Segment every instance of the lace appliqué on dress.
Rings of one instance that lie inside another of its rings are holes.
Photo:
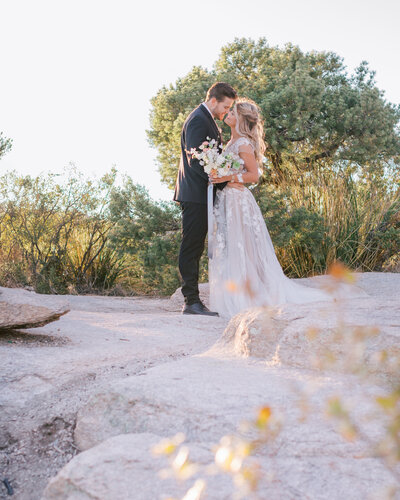
[[[231,317],[241,311],[251,307],[268,305],[273,306],[289,302],[298,303],[330,299],[323,291],[303,286],[286,277],[277,259],[271,239],[261,212],[250,190],[244,186],[243,190],[227,187],[217,192],[214,211],[213,243],[214,241],[213,257],[209,262],[210,306],[223,317]],[[241,137],[235,141],[228,143],[226,150],[238,154],[241,146],[252,145],[246,137]],[[240,172],[247,172],[243,167]]]

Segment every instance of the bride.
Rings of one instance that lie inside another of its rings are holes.
[[[213,246],[213,256],[209,261],[210,307],[224,317],[230,317],[247,308],[258,306],[272,306],[288,303],[302,303],[314,301],[331,300],[330,296],[323,291],[298,284],[285,276],[276,256],[272,242],[261,212],[251,192],[244,184],[257,182],[265,148],[263,137],[263,124],[258,106],[250,99],[239,99],[223,121],[231,128],[231,138],[225,149],[240,156],[244,162],[238,174],[221,177],[211,176],[212,184],[228,182],[225,188],[217,192],[214,208]]]

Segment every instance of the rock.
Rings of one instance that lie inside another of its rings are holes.
[[[52,296],[42,295],[22,289],[12,289],[0,287],[0,330],[21,329],[32,328],[42,326],[58,319],[69,311],[69,306],[67,302],[61,298]]]
[[[349,375],[318,376],[318,380],[298,369],[251,364],[247,360],[204,355],[152,368],[142,377],[132,377],[104,388],[103,392],[93,397],[78,415],[74,441],[93,459],[98,456],[101,442],[109,437],[124,433],[128,441],[133,433],[154,434],[165,437],[184,431],[188,442],[211,449],[226,434],[237,434],[241,421],[254,419],[257,409],[265,405],[270,406],[274,415],[282,419],[283,427],[276,440],[261,450],[257,457],[262,470],[271,471],[271,463],[276,474],[273,483],[268,485],[268,498],[277,499],[285,496],[282,492],[297,492],[291,498],[364,498],[372,491],[392,482],[390,475],[379,459],[370,458],[366,444],[359,441],[349,442],[342,439],[323,415],[327,399],[338,393],[351,392],[354,415],[361,429],[374,439],[380,436],[377,422],[370,422],[367,417],[373,409],[377,388],[361,384]],[[309,384],[314,388],[309,402],[312,408],[307,418],[303,420],[299,405],[302,392]],[[107,453],[111,453],[109,467],[116,471],[118,478],[126,458],[118,465],[111,448],[99,459],[107,463]],[[218,495],[220,485],[225,488],[225,478],[219,478],[216,487],[207,492],[207,498],[230,499],[234,496]],[[83,481],[93,483],[102,476],[100,471],[94,466]],[[136,467],[140,470],[146,466],[147,457],[143,453]],[[142,488],[149,488],[150,476],[144,476]],[[75,473],[84,475],[79,462],[75,463]],[[157,481],[156,476],[157,465],[153,470],[153,481]],[[107,487],[106,492],[113,498],[112,491]],[[122,447],[125,439],[119,436]],[[345,467],[352,474],[344,474]],[[68,491],[69,485],[64,485],[64,491]],[[127,440],[126,449],[132,447]],[[148,498],[158,498],[149,494]]]
[[[151,369],[151,375],[139,378],[131,377],[105,388],[97,394],[93,395],[78,413],[74,435],[75,443],[80,450],[86,450],[113,436],[123,433],[151,433],[166,436],[183,431],[193,441],[203,441],[204,431],[208,428],[207,440],[212,439],[219,440],[221,428],[235,430],[235,424],[229,424],[223,415],[219,416],[219,393],[209,392],[208,397],[202,391],[195,394],[188,393],[192,386],[198,391],[198,376],[204,377],[203,368],[205,362],[197,360],[191,364],[193,371],[202,370],[198,374],[188,378],[187,363],[170,364],[160,371]],[[162,379],[170,381],[170,386],[160,383]],[[211,430],[210,422],[214,422]],[[174,380],[171,385],[171,375]],[[168,368],[173,370],[172,375]],[[209,386],[204,383],[204,388]]]
[[[279,412],[290,408],[290,420],[297,417],[296,407],[301,389],[307,382],[299,370],[285,371],[279,366],[265,369],[265,365],[250,365],[243,359],[225,358],[209,354],[162,365],[149,370],[144,377],[131,377],[104,387],[98,394],[93,395],[78,413],[74,437],[75,443],[82,451],[98,444],[109,437],[124,433],[151,433],[166,436],[183,431],[190,441],[200,442],[207,441],[218,442],[221,436],[228,433],[234,433],[242,420],[253,418],[257,408],[267,404]],[[354,385],[354,399],[358,404],[361,415],[365,412],[364,399],[368,402],[368,395],[375,394],[375,388],[357,387],[349,377],[338,375],[334,381],[329,377],[320,376],[315,397],[320,406],[332,392],[332,387],[350,391],[349,387]],[[330,440],[338,451],[337,436],[330,435],[329,426],[320,421],[321,440],[325,432],[325,448]],[[316,428],[307,424],[293,429],[295,434],[316,436]]]
[[[75,296],[69,298],[72,311],[56,324],[50,324],[35,332],[14,332],[1,336],[0,391],[0,440],[0,469],[6,470],[19,499],[38,499],[52,476],[46,495],[73,500],[95,498],[159,498],[162,493],[182,499],[182,490],[173,483],[159,481],[157,473],[166,463],[149,455],[149,445],[160,438],[184,431],[194,460],[212,461],[208,450],[224,435],[236,433],[241,421],[254,419],[259,406],[269,405],[273,416],[282,419],[283,427],[276,440],[262,449],[256,457],[265,476],[273,471],[274,478],[260,493],[259,497],[277,500],[282,498],[343,499],[386,498],[379,490],[395,481],[384,464],[362,440],[346,441],[333,429],[337,421],[324,418],[328,398],[339,395],[364,433],[374,442],[380,438],[387,422],[377,408],[375,397],[385,392],[382,387],[362,380],[348,372],[316,370],[305,364],[313,348],[311,339],[301,337],[311,322],[324,320],[296,306],[290,316],[290,309],[283,309],[259,322],[269,322],[271,334],[268,343],[261,329],[257,337],[251,330],[250,316],[242,316],[243,330],[253,340],[242,347],[241,335],[235,339],[240,320],[232,331],[222,334],[228,323],[221,318],[181,316],[178,308],[168,308],[169,299],[134,297],[130,298]],[[366,273],[360,277],[360,286],[365,287],[370,297],[332,311],[326,310],[327,340],[338,318],[353,324],[381,324],[382,335],[371,337],[367,344],[371,353],[381,345],[398,345],[398,318],[395,300],[399,295],[400,275],[385,273]],[[209,476],[206,499],[225,500],[235,498],[229,487],[232,478]],[[67,465],[74,453],[73,438],[83,451]],[[288,355],[274,358],[277,342]],[[323,353],[322,332],[313,340]],[[291,332],[294,337],[292,350],[287,336]],[[256,324],[260,316],[254,312],[252,321]],[[48,296],[40,296],[46,308]],[[341,355],[345,354],[344,344],[339,344]],[[307,418],[302,413],[308,402]],[[320,278],[312,278],[309,282],[316,284]],[[68,342],[59,345],[60,337]]]
[[[189,459],[202,467],[200,471],[183,484],[171,478],[160,479],[159,472],[166,467],[166,458],[152,455],[150,448],[159,442],[161,437],[151,434],[128,434],[110,438],[99,445],[74,457],[48,484],[42,496],[42,500],[108,500],[112,499],[125,500],[151,500],[171,498],[181,498],[198,477],[206,481],[205,498],[209,500],[230,500],[236,497],[234,484],[229,474],[206,475],[204,466],[214,463],[211,451],[212,443],[187,443],[190,452]],[[383,495],[383,488],[393,484],[392,477],[377,460],[367,457],[355,456],[346,458],[324,453],[302,456],[294,450],[295,443],[291,443],[292,451],[285,450],[286,456],[258,456],[260,479],[260,498],[279,500],[283,498],[298,499],[304,498],[338,500],[345,498],[351,500],[359,500],[367,498],[389,498]],[[381,495],[373,497],[373,493]]]
[[[285,306],[281,308],[255,308],[239,314],[231,319],[220,340],[216,344],[215,349],[228,350],[235,355],[245,357],[260,358],[268,363],[301,368],[323,368],[323,361],[330,352],[336,359],[332,367],[341,370],[352,369],[354,345],[354,336],[366,334],[365,340],[359,343],[359,351],[357,355],[372,368],[374,361],[374,354],[384,350],[395,353],[399,350],[400,332],[400,304],[398,299],[381,300],[369,297],[344,301],[330,305],[326,303]],[[353,349],[351,340],[353,337]],[[379,365],[375,368],[380,369]]]
[[[382,387],[377,382],[365,381],[348,372],[311,369],[315,354],[332,344],[334,329],[339,319],[354,326],[379,324],[382,332],[367,341],[368,353],[398,344],[398,305],[395,300],[400,282],[399,276],[368,273],[360,281],[365,284],[371,297],[354,299],[350,302],[318,307],[319,315],[310,305],[270,310],[256,309],[232,319],[221,340],[204,352],[205,348],[178,360],[163,359],[163,363],[119,380],[114,379],[96,388],[96,393],[79,409],[74,436],[75,443],[83,452],[66,465],[49,484],[43,499],[136,498],[159,498],[162,493],[182,499],[182,491],[168,481],[160,484],[157,473],[164,465],[159,459],[149,458],[148,446],[160,437],[171,436],[178,432],[185,432],[189,447],[202,464],[212,459],[207,451],[226,434],[237,434],[241,421],[254,419],[258,408],[266,405],[271,408],[273,417],[282,420],[282,429],[277,438],[262,449],[256,456],[265,479],[272,472],[274,478],[260,491],[260,498],[314,498],[345,499],[384,498],[383,488],[394,484],[395,480],[382,461],[372,452],[368,441],[377,442],[385,433],[385,423],[380,412],[377,417],[376,396],[382,395]],[[338,394],[367,440],[346,441],[333,429],[336,422],[326,418],[327,401]],[[170,314],[163,317],[165,329],[158,342],[173,341],[175,331],[182,325],[186,327],[185,338],[192,332],[191,342],[197,346],[217,323]],[[227,500],[234,497],[224,475],[208,477],[207,499]],[[310,326],[323,328],[314,341],[306,335]],[[340,342],[336,341],[337,353],[346,358],[345,335]],[[139,335],[135,340],[137,352],[142,352]],[[143,339],[150,333],[143,329]],[[140,317],[134,320],[141,328]],[[220,321],[221,332],[226,324]]]
[[[159,477],[159,472],[166,467],[168,462],[165,457],[154,456],[151,451],[152,447],[161,441],[162,437],[152,434],[144,433],[122,435],[111,438],[91,449],[78,455],[63,468],[48,484],[43,494],[42,500],[57,500],[88,499],[107,500],[111,499],[126,500],[145,500],[162,498],[167,494],[176,498],[181,498],[194,481],[194,477],[186,485],[178,482],[172,478],[163,479]],[[213,456],[209,446],[190,443],[190,459],[205,465],[212,462]],[[218,499],[233,498],[229,495],[232,491],[230,478],[226,477],[223,483],[219,482]]]

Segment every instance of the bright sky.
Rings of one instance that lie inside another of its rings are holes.
[[[123,0],[0,0],[0,39],[1,53],[0,102],[0,131],[14,140],[13,150],[0,161],[0,172],[13,168],[22,173],[35,175],[42,171],[60,172],[70,161],[88,175],[105,173],[113,165],[147,187],[154,198],[171,199],[172,194],[160,181],[155,162],[156,152],[148,145],[145,131],[149,126],[150,100],[163,85],[168,85],[184,75],[195,65],[211,68],[222,46],[238,37],[266,37],[270,44],[282,46],[287,42],[299,45],[302,50],[329,50],[338,53],[351,71],[364,59],[377,73],[378,86],[386,92],[386,98],[393,103],[400,103],[400,38],[399,34],[400,0],[301,0],[195,0],[141,1]]]

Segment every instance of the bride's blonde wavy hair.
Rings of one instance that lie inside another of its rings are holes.
[[[264,154],[266,147],[264,140],[264,124],[260,109],[255,102],[250,99],[244,98],[239,98],[236,102],[233,109],[237,121],[235,127],[237,132],[241,135],[249,139],[254,148],[255,156],[258,163],[262,166]]]

